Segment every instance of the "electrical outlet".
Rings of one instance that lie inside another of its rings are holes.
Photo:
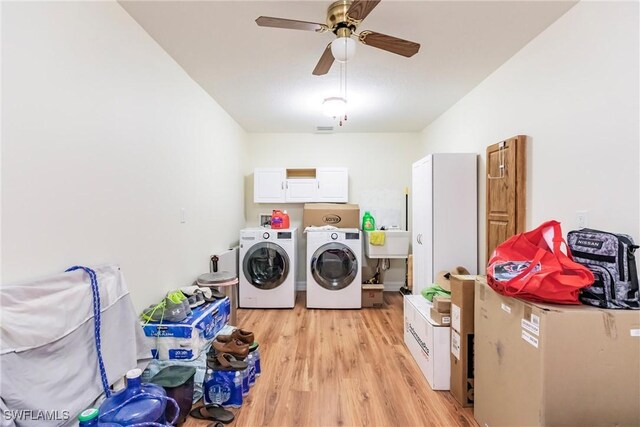
[[[584,228],[588,227],[588,213],[586,210],[576,211],[577,224],[578,228]]]
[[[186,210],[185,208],[181,208],[180,211],[180,223],[184,224],[185,222],[186,224]]]

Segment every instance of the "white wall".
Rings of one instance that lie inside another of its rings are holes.
[[[479,175],[480,237],[480,264],[485,264],[485,154],[487,146],[518,134],[528,134],[527,207],[527,228],[531,229],[547,219],[556,219],[562,222],[564,233],[577,228],[576,210],[588,210],[589,227],[630,234],[640,242],[639,159],[639,59],[638,2],[581,2],[570,10],[443,115],[424,130],[422,136],[422,152],[478,152],[482,156]]]
[[[405,187],[411,187],[411,165],[418,157],[419,133],[346,133],[324,134],[261,134],[253,133],[248,135],[249,156],[245,173],[245,199],[247,226],[257,226],[259,213],[269,213],[274,209],[286,209],[291,217],[291,226],[301,228],[303,204],[253,204],[253,168],[258,167],[317,167],[326,166],[347,167],[349,171],[349,202],[360,204],[361,214],[370,209],[379,226],[381,218],[397,218],[401,227],[405,226]],[[403,285],[405,278],[405,260],[393,260],[384,280],[390,289]],[[299,264],[297,277],[299,289],[306,285],[305,271],[306,237],[299,232],[298,259],[304,261]],[[372,275],[372,271],[368,268],[363,272],[365,279]],[[375,267],[375,261],[368,262]]]
[[[238,240],[238,230],[244,225],[242,161],[246,153],[245,132],[166,54],[116,2],[3,2],[2,88],[2,283],[9,283],[60,272],[69,266],[117,263],[122,267],[137,309],[159,300],[166,291],[191,283],[200,274],[208,271],[208,255],[225,249]],[[187,223],[180,223],[180,209],[185,207]]]

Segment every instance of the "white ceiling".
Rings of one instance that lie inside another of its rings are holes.
[[[339,132],[415,132],[423,129],[570,8],[576,2],[554,1],[405,1],[383,0],[365,20],[358,30],[368,29],[421,43],[421,49],[413,58],[407,58],[359,44],[355,58],[348,63],[348,121],[342,128],[321,113],[321,104],[324,97],[335,96],[339,90],[339,66],[336,62],[326,76],[315,76],[311,74],[324,48],[334,38],[333,34],[259,27],[253,21],[261,15],[324,23],[329,1],[122,1],[122,7],[248,132],[313,132],[318,125],[334,125]]]

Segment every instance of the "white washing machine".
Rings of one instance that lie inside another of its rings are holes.
[[[360,229],[337,229],[333,230],[307,231],[307,308],[361,308],[361,262],[362,246]]]
[[[296,256],[297,242],[296,237],[297,229],[279,229],[252,228],[240,230],[240,246],[239,269],[240,273],[239,286],[239,306],[243,308],[293,308],[295,304],[295,288]]]

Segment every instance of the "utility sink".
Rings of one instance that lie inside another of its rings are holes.
[[[411,235],[410,231],[400,230],[380,230],[385,233],[385,244],[380,246],[370,244],[370,231],[364,232],[365,246],[365,255],[369,258],[408,258]]]

